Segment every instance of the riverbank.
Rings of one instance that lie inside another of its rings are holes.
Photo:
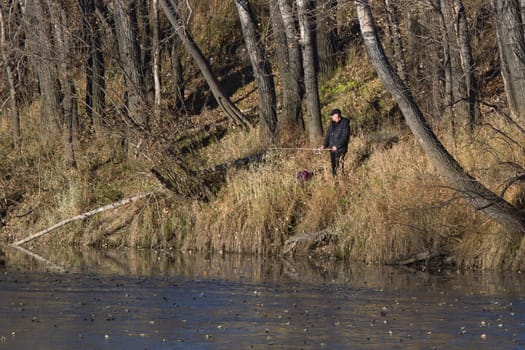
[[[343,175],[334,180],[330,175],[328,158],[313,151],[268,151],[263,162],[224,172],[219,190],[207,201],[174,195],[172,191],[165,189],[149,171],[149,161],[140,158],[121,161],[114,157],[115,145],[96,139],[79,156],[79,167],[73,171],[65,171],[51,150],[37,149],[16,159],[11,151],[3,168],[18,176],[11,178],[10,186],[20,192],[10,192],[1,237],[4,242],[13,242],[66,219],[137,194],[152,191],[154,195],[114,210],[109,210],[87,219],[74,222],[38,238],[31,244],[145,248],[280,256],[288,238],[328,231],[333,239],[326,242],[308,242],[293,253],[301,255],[322,255],[326,257],[376,264],[396,264],[426,254],[453,262],[457,268],[476,269],[523,269],[524,249],[506,237],[500,227],[464,204],[430,164],[414,139],[401,128],[392,128],[373,135],[358,134],[352,137]],[[490,188],[497,192],[511,170],[502,164],[509,161],[518,163],[525,161],[519,149],[499,138],[493,128],[481,128],[474,138],[455,143],[454,154],[466,168]],[[203,149],[198,157],[208,164],[214,164],[261,151],[257,131],[251,133],[233,132]],[[519,206],[523,193],[519,183],[514,183],[505,191],[505,198]],[[305,182],[295,176],[302,170],[312,171],[313,177]],[[498,130],[506,130],[502,122]]]

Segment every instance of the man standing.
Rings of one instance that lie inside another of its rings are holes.
[[[350,134],[349,120],[347,118],[343,118],[340,109],[334,109],[330,112],[331,122],[326,135],[322,149],[330,149],[330,155],[332,171],[332,175],[335,177],[340,166],[344,160],[344,157],[348,149],[349,138]]]

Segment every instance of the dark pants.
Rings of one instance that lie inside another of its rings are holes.
[[[344,173],[344,166],[343,168],[344,163],[344,159],[346,152],[341,151],[337,150],[339,151],[331,151],[330,154],[331,163],[332,171],[332,175],[335,177],[337,174],[338,169],[341,168],[341,172]]]

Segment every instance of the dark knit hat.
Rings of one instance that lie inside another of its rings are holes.
[[[329,115],[332,116],[336,114],[340,115],[340,116],[342,115],[341,110],[336,108],[337,109],[333,109],[330,113]]]

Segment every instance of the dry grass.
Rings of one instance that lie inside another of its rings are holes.
[[[302,209],[302,200],[307,189],[295,179],[295,173],[300,160],[290,156],[285,164],[276,159],[268,159],[265,163],[247,170],[230,174],[227,179],[227,186],[219,195],[218,199],[208,204],[201,204],[196,214],[195,241],[187,248],[207,246],[218,251],[248,253],[274,254],[279,252]]]
[[[341,257],[374,263],[392,263],[425,251],[454,257],[460,267],[490,269],[521,267],[525,248],[513,247],[499,227],[464,203],[453,190],[449,189],[410,135],[388,149],[373,147],[365,136],[352,138],[347,173],[334,182],[328,172],[328,159],[311,157],[301,153],[279,154],[266,163],[248,170],[229,174],[226,186],[216,201],[199,207],[196,216],[195,236],[187,248],[203,247],[218,251],[261,253],[278,253],[287,237],[301,232],[315,232],[328,228],[338,232],[340,239],[335,254]],[[522,151],[509,141],[494,136],[494,129],[483,128],[473,137],[458,141],[455,154],[465,168],[496,192],[511,174],[507,162],[523,163]],[[296,180],[295,173],[304,168],[315,170],[315,178],[305,184]],[[521,184],[515,184],[509,190],[506,197],[515,202],[524,196]],[[519,139],[512,130],[506,130],[507,136]],[[371,154],[364,162],[359,161],[364,153]],[[500,131],[506,129],[504,124],[497,126]]]
[[[317,156],[314,152],[292,151],[270,152],[264,163],[226,173],[226,184],[210,202],[180,201],[162,193],[147,200],[73,224],[44,238],[54,244],[77,244],[176,249],[279,255],[286,239],[293,235],[330,229],[338,234],[339,240],[333,253],[338,257],[372,263],[392,263],[425,251],[455,257],[459,267],[487,269],[525,269],[525,241],[516,245],[503,234],[500,227],[463,203],[439,176],[413,138],[405,135],[390,147],[383,147],[370,136],[360,135],[352,138],[345,174],[334,181],[330,175],[328,154]],[[18,188],[24,192],[24,199],[11,208],[9,225],[3,230],[5,239],[21,238],[64,219],[135,194],[152,190],[160,185],[148,174],[149,164],[145,159],[130,159],[123,162],[119,154],[119,135],[99,133],[97,137],[83,139],[77,150],[78,170],[65,168],[60,139],[45,139],[39,129],[38,103],[24,113],[26,125],[35,125],[24,130],[23,150],[18,153],[8,149],[8,125],[2,124],[1,151],[4,158],[1,168],[5,176],[0,184],[5,194]],[[511,178],[522,173],[521,164],[525,164],[524,137],[496,116],[487,114],[484,119],[490,122],[468,137],[459,137],[451,151],[467,170],[493,191],[500,194]],[[247,133],[234,131],[201,152],[200,158],[211,166],[261,152],[267,147],[258,130]],[[360,114],[363,110],[355,104],[354,93],[378,97],[380,93],[376,85],[348,85],[329,87],[328,94],[340,89],[348,89],[348,99],[342,102],[346,110]],[[506,199],[523,209],[525,201],[524,182],[515,182],[505,192]],[[314,172],[313,180],[305,182],[297,180],[296,175],[303,168]]]
[[[425,251],[454,256],[460,267],[487,269],[524,269],[525,245],[512,243],[501,231],[500,227],[466,205],[444,183],[412,137],[405,136],[391,147],[381,147],[366,136],[352,137],[345,173],[335,181],[330,175],[328,154],[318,156],[312,151],[271,151],[264,162],[245,169],[228,171],[225,184],[215,199],[208,202],[188,201],[181,202],[162,194],[118,210],[98,215],[84,222],[74,223],[45,239],[54,244],[76,244],[178,249],[280,255],[285,240],[292,235],[329,229],[337,233],[339,238],[334,254],[339,257],[371,263],[391,263]],[[4,188],[20,186],[25,192],[25,199],[12,210],[13,218],[5,231],[13,237],[20,238],[69,217],[158,186],[147,173],[147,163],[138,159],[122,163],[116,160],[115,142],[107,142],[107,136],[94,139],[78,153],[79,168],[75,170],[64,168],[59,144],[27,134],[21,156],[10,153],[5,144],[2,148],[8,156],[2,166],[4,172],[16,172],[25,182],[3,183]],[[457,141],[454,154],[469,171],[494,191],[501,192],[506,180],[519,173],[518,164],[524,164],[521,135],[496,120],[491,127],[483,127],[472,137]],[[261,138],[257,130],[248,134],[235,132],[204,150],[202,156],[208,164],[217,164],[262,151]],[[520,204],[525,196],[522,183],[514,183],[504,195],[509,201]],[[297,180],[296,175],[303,168],[314,172],[313,179],[305,182]],[[44,140],[49,148],[41,147]]]

